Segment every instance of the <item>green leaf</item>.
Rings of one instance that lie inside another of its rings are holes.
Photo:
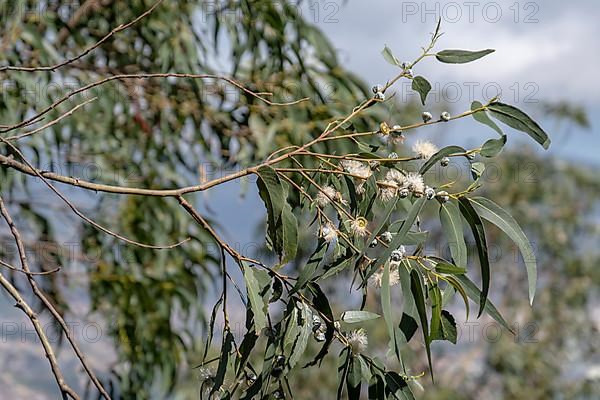
[[[400,66],[401,62],[394,56],[391,50],[387,45],[386,45],[382,51],[382,54],[385,60],[389,63],[396,66]]]
[[[459,146],[448,146],[441,149],[428,160],[421,168],[419,172],[422,175],[426,173],[432,166],[443,158],[449,156],[453,154],[461,154],[466,152],[466,150]]]
[[[223,384],[227,370],[228,363],[229,357],[234,341],[234,337],[228,329],[224,335],[219,362],[215,376],[214,380],[214,384],[212,388],[210,394],[209,398],[220,389]]]
[[[530,302],[532,305],[535,294],[537,277],[537,269],[534,251],[526,236],[514,218],[507,212],[491,200],[481,197],[470,198],[471,203],[481,217],[494,224],[510,237],[518,246],[522,254],[526,267],[529,286],[529,296]]]
[[[464,198],[459,198],[459,209],[471,228],[476,244],[480,262],[482,282],[482,295],[480,299],[480,307],[478,317],[480,316],[485,308],[487,298],[489,290],[490,280],[490,269],[485,231],[481,220],[477,213],[472,206],[468,199]]]
[[[382,376],[378,375],[379,374],[374,374],[369,382],[368,395],[368,400],[378,400],[385,399],[385,385]]]
[[[376,319],[381,316],[378,314],[367,311],[347,311],[341,314],[341,321],[348,323],[357,323]]]
[[[300,316],[302,323],[298,330],[298,334],[295,341],[292,352],[288,360],[288,364],[290,369],[294,367],[303,356],[307,346],[309,337],[312,333],[312,314],[308,306],[303,303],[298,303],[298,305],[301,309]]]
[[[464,274],[467,272],[466,268],[460,267],[447,263],[437,263],[435,267],[436,272],[442,273],[444,274],[459,275]]]
[[[462,285],[459,280],[455,277],[451,275],[447,275],[445,278],[451,286],[446,288],[446,291],[453,289],[456,291],[458,291],[462,298],[465,305],[466,311],[466,321],[469,318],[470,310],[467,293]]]
[[[548,149],[551,142],[546,132],[533,120],[525,113],[513,106],[499,102],[494,102],[487,107],[493,117],[514,129],[527,133],[530,136],[545,149]]]
[[[482,103],[478,101],[473,101],[471,105],[471,111],[482,110],[472,114],[472,116],[476,121],[486,125],[496,131],[499,135],[504,136],[503,132],[498,126],[487,114]]]
[[[507,141],[507,136],[503,135],[500,139],[490,139],[484,143],[481,149],[480,154],[484,157],[491,158],[496,156],[500,153]]]
[[[430,370],[430,374],[433,381],[433,373],[431,359],[431,355],[428,323],[425,305],[425,297],[422,285],[422,278],[417,270],[413,269],[410,274],[411,280],[411,291],[421,324],[421,326],[423,333],[427,356]]]
[[[454,318],[447,310],[442,310],[441,315],[441,325],[437,335],[431,339],[434,340],[445,340],[449,341],[455,345],[457,341],[457,332],[456,323]]]
[[[482,293],[472,281],[465,275],[461,275],[456,277],[461,283],[464,288],[467,295],[472,300],[476,303],[481,303]],[[492,302],[488,300],[485,306],[485,312],[490,316],[502,326],[509,331],[514,334],[513,330],[499,312]]]
[[[419,93],[421,100],[422,104],[425,105],[426,99],[428,94],[432,88],[431,84],[425,78],[421,76],[415,76],[412,82],[412,89]]]
[[[259,179],[257,183],[259,190],[259,195],[265,204],[267,211],[267,220],[268,236],[275,251],[280,257],[282,262],[286,262],[291,260],[296,256],[298,239],[298,225],[297,220],[290,206],[287,202],[287,188],[279,178],[276,171],[270,167],[261,167],[258,171]]]
[[[285,262],[293,260],[297,254],[298,242],[298,225],[297,220],[290,207],[286,201],[282,213],[283,235],[283,251],[285,256],[283,260]]]
[[[356,357],[352,357],[350,360],[349,366],[347,374],[347,382],[348,396],[349,400],[359,400],[361,387],[362,374],[361,370],[362,368],[361,364]]]
[[[455,264],[466,269],[467,263],[467,249],[465,241],[462,221],[460,212],[458,206],[453,202],[448,202],[444,204],[441,204],[439,214],[442,228],[449,244],[451,256]]]
[[[270,281],[270,278],[267,272],[253,268],[249,266],[246,266],[243,272],[252,311],[254,315],[254,320],[255,332],[258,336],[262,330],[266,327],[267,323],[266,312],[267,314],[267,303],[262,295],[265,280]]]
[[[436,57],[440,62],[454,64],[459,64],[468,63],[474,61],[494,52],[496,50],[490,49],[476,51],[460,50],[450,49],[448,50],[444,50],[436,54]]]
[[[473,179],[476,181],[482,176],[485,170],[485,164],[481,162],[475,162],[471,164],[471,171]]]
[[[428,339],[431,342],[435,336],[441,335],[441,321],[442,301],[440,287],[436,284],[432,284],[434,285],[430,285],[429,292],[429,296],[432,304],[431,313],[430,331]]]
[[[393,395],[386,398],[413,400],[415,399],[405,379],[401,377],[398,373],[391,371],[385,372],[385,380],[387,385],[386,390],[389,394]]]
[[[394,326],[392,315],[391,302],[391,296],[389,283],[390,279],[390,267],[388,262],[386,262],[384,268],[382,279],[381,288],[381,303],[383,315],[386,325],[390,342],[393,346],[392,348],[398,359],[401,360],[399,348],[399,343],[397,343]]]

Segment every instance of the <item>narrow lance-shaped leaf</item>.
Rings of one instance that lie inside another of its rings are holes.
[[[551,142],[546,132],[532,119],[524,112],[513,106],[499,102],[494,102],[487,107],[493,117],[504,123],[512,128],[526,133],[530,136],[545,149],[547,149]]]
[[[467,249],[464,236],[462,220],[459,208],[452,202],[448,202],[444,204],[441,204],[439,213],[441,224],[449,245],[452,258],[457,266],[465,269],[467,265]]]
[[[526,236],[514,218],[507,212],[491,200],[481,197],[476,197],[469,200],[480,216],[485,219],[494,224],[510,237],[518,246],[522,254],[527,269],[529,295],[530,303],[533,303],[535,293],[537,278],[537,269],[534,251]]]
[[[391,296],[389,283],[390,279],[390,268],[389,263],[386,262],[383,273],[381,285],[381,303],[383,315],[386,325],[388,331],[388,335],[392,345],[392,348],[398,360],[401,360],[399,348],[399,343],[397,343],[396,338],[393,319],[392,315],[391,302]]]
[[[480,111],[475,112],[471,115],[476,121],[481,123],[491,128],[499,134],[499,135],[504,136],[503,132],[498,126],[487,114],[482,103],[478,101],[473,101],[471,105],[471,111],[480,110]]]
[[[465,218],[471,228],[476,244],[478,252],[481,270],[482,282],[482,295],[480,299],[480,308],[478,313],[478,317],[481,315],[485,307],[489,290],[490,280],[490,270],[486,238],[483,224],[477,213],[473,208],[470,202],[465,198],[461,198],[459,201],[459,206],[462,214]]]
[[[422,284],[422,278],[417,270],[413,269],[410,274],[411,278],[411,290],[419,317],[424,338],[431,378],[433,379],[433,372],[432,367],[429,334],[427,315],[425,305],[425,299]]]
[[[266,316],[267,304],[261,293],[264,287],[260,282],[270,278],[265,271],[258,270],[247,265],[244,269],[244,277],[254,318],[255,333],[259,335],[262,329],[266,327],[267,321]]]
[[[481,58],[494,52],[496,50],[490,49],[474,51],[449,49],[441,51],[436,54],[436,58],[441,62],[445,63],[458,64],[468,63],[476,60]]]
[[[381,316],[378,314],[367,311],[347,311],[341,314],[341,321],[348,323],[357,323],[376,319]]]

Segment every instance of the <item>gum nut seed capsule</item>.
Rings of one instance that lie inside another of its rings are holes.
[[[390,159],[396,159],[398,158],[398,154],[395,152],[393,152],[389,154],[388,157]]]
[[[390,256],[390,259],[395,262],[401,261],[402,257],[402,254],[398,250],[393,250]]]
[[[404,70],[408,69],[410,65],[411,64],[406,63],[408,62],[404,62],[401,64],[401,68]]]
[[[408,197],[408,196],[410,192],[408,188],[404,188],[400,190],[399,193],[400,198],[404,198]]]
[[[373,240],[369,245],[370,248],[375,248],[378,244],[378,243],[377,239],[373,239]]]
[[[271,370],[271,375],[275,377],[279,377],[283,371],[283,368],[278,366],[273,366]]]
[[[450,118],[451,118],[449,113],[445,111],[443,112],[442,113],[440,117],[441,120],[446,122],[450,120]]]
[[[274,398],[279,400],[280,399],[284,399],[284,395],[282,391],[279,389],[278,389],[273,392],[273,396]]]
[[[410,68],[406,70],[406,74],[410,76],[413,76],[413,73],[412,68],[411,70]]]
[[[430,187],[428,187],[425,189],[425,193],[427,200],[430,200],[434,198],[436,194],[434,189]]]
[[[374,97],[376,101],[377,100],[380,101],[384,101],[385,99],[385,95],[381,92],[377,92]]]
[[[314,338],[317,342],[322,342],[326,340],[325,332],[321,330],[318,331],[313,334]]]
[[[281,355],[278,355],[275,359],[275,365],[279,366],[283,366],[285,363],[285,356]]]
[[[383,91],[383,86],[378,84],[372,87],[373,94],[374,93],[375,94]]]
[[[441,191],[436,194],[436,198],[442,203],[447,203],[445,202],[449,201],[449,196],[448,192],[444,191]]]
[[[433,117],[431,113],[429,112],[423,112],[422,114],[422,118],[425,123],[430,121]]]
[[[250,386],[256,382],[257,378],[256,374],[255,374],[251,372],[251,373],[248,374],[246,378],[246,383],[249,387]]]
[[[442,167],[447,167],[449,165],[450,161],[451,160],[447,157],[445,157],[441,159],[440,163]]]
[[[393,125],[392,130],[397,133],[400,132],[401,134],[402,129],[400,125]]]

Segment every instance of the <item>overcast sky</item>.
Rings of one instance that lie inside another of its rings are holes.
[[[600,2],[591,0],[576,0],[565,2],[557,0],[531,1],[405,1],[383,0],[357,1],[329,0],[307,0],[303,8],[303,15],[322,29],[340,51],[340,58],[345,65],[373,84],[384,81],[395,73],[394,67],[381,60],[380,51],[386,43],[399,59],[409,61],[416,57],[434,29],[438,16],[442,17],[442,30],[445,34],[438,43],[438,50],[448,48],[475,49],[494,48],[496,52],[474,63],[463,65],[439,64],[434,58],[426,60],[415,69],[415,73],[426,76],[433,86],[453,99],[452,104],[456,112],[466,110],[473,99],[488,99],[501,90],[504,101],[518,105],[526,111],[535,114],[537,100],[567,100],[584,105],[588,111],[592,125],[592,131],[552,132],[553,125],[546,127],[555,145],[551,147],[550,153],[571,159],[581,158],[587,162],[600,163],[600,131],[593,118],[600,110],[600,85],[597,73],[600,62]]]

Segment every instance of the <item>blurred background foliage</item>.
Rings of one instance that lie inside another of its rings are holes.
[[[256,91],[273,93],[272,100],[282,102],[306,97],[310,100],[291,107],[271,107],[223,82],[186,79],[118,80],[73,97],[48,115],[48,120],[93,97],[98,98],[67,119],[44,132],[19,142],[21,148],[39,168],[100,182],[150,188],[170,188],[194,184],[260,161],[275,149],[308,141],[370,94],[367,84],[341,65],[329,40],[299,12],[299,2],[262,0],[210,1],[164,1],[156,10],[125,32],[120,32],[82,60],[54,72],[1,72],[0,123],[9,126],[44,108],[72,90],[111,75],[167,72],[220,74],[234,78]],[[105,366],[100,375],[118,398],[190,398],[199,391],[194,366],[203,341],[203,327],[214,287],[219,254],[210,251],[210,239],[169,199],[102,195],[65,191],[102,223],[127,236],[146,243],[172,243],[189,236],[192,242],[168,252],[128,247],[91,228],[81,226],[36,182],[4,167],[0,169],[0,188],[32,241],[48,244],[55,259],[38,266],[49,271],[54,265],[78,264],[77,274],[66,269],[43,283],[64,314],[71,313],[67,298],[74,285],[84,284],[90,300],[89,318],[100,317],[109,322],[118,361]],[[600,197],[600,178],[587,168],[536,155],[525,150],[506,151],[494,161],[503,178],[490,180],[486,195],[510,210],[536,245],[541,277],[535,307],[530,310],[525,301],[525,278],[521,268],[515,268],[515,251],[496,259],[496,278],[493,296],[508,320],[536,324],[534,340],[518,343],[505,331],[499,341],[460,342],[458,347],[435,346],[436,386],[421,378],[425,398],[584,398],[598,392],[598,340],[598,327],[589,316],[598,303],[598,201]],[[80,53],[120,24],[131,21],[155,3],[147,0],[53,1],[34,1],[2,2],[0,32],[0,65],[50,65]],[[299,398],[332,398],[337,377],[333,373],[334,357],[322,369],[298,371],[298,381],[293,383]],[[392,99],[386,107],[374,107],[353,123],[358,131],[371,130],[383,120],[398,123],[417,118],[421,108],[413,103],[399,107]],[[590,125],[584,111],[566,102],[539,107],[559,124]],[[64,257],[64,233],[81,238],[76,257]],[[497,231],[489,229],[490,241],[503,249],[510,245]],[[384,336],[385,326],[372,325],[371,346]],[[342,153],[348,149],[339,141],[329,141],[327,152]],[[411,362],[424,365],[425,356],[421,352]],[[346,292],[328,288],[342,302]],[[386,340],[379,341],[383,354]],[[423,38],[413,38],[417,47]]]

